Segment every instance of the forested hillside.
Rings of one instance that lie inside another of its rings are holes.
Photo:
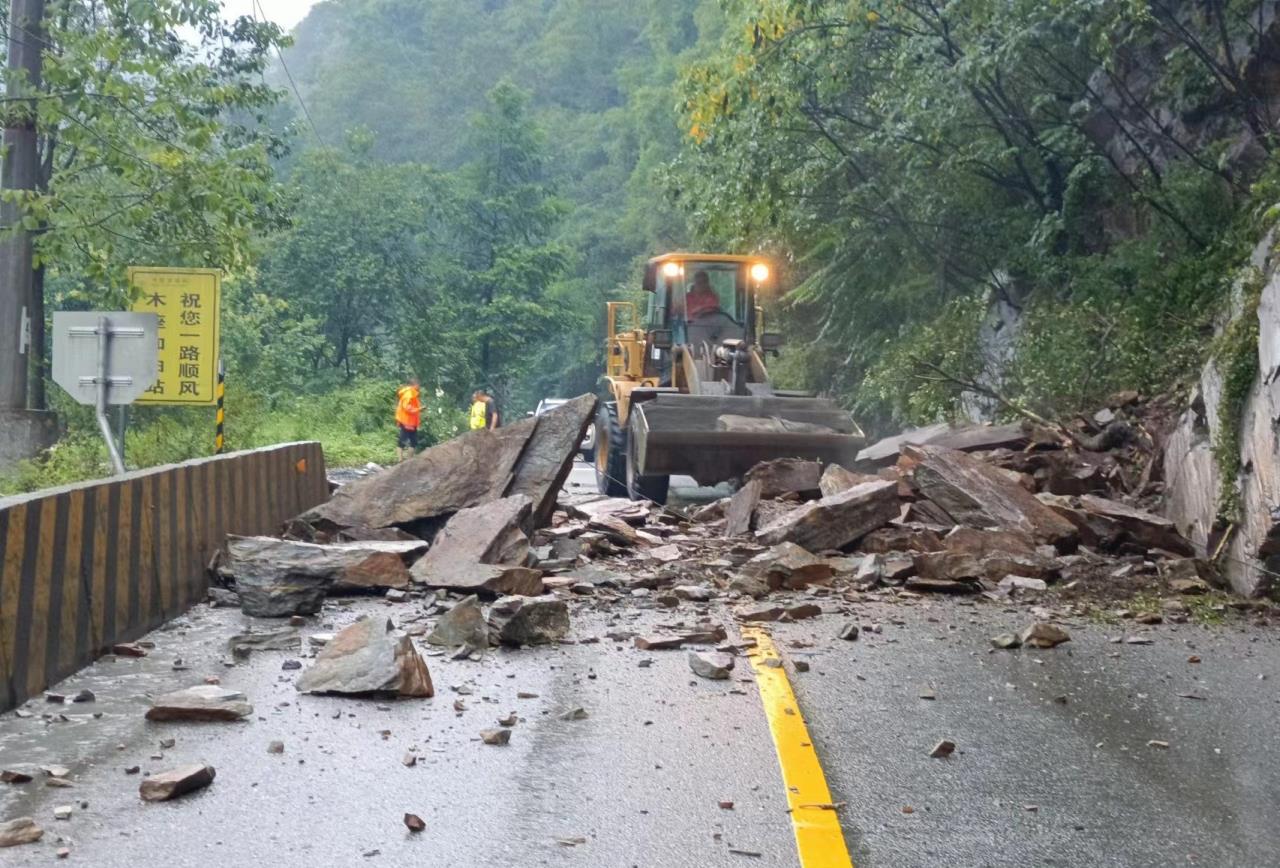
[[[394,378],[407,364],[458,402],[477,385],[493,386],[514,410],[530,409],[543,395],[592,391],[601,368],[603,301],[638,285],[638,262],[658,248],[690,244],[686,221],[666,192],[664,172],[682,140],[675,82],[698,39],[719,38],[717,5],[684,0],[542,2],[333,0],[314,7],[283,56],[310,118],[291,96],[279,110],[296,125],[295,153],[281,167],[303,200],[287,243],[268,252],[257,286],[274,301],[283,294],[290,305],[285,321],[299,313],[323,323],[328,338],[312,357],[322,378],[376,375]],[[396,273],[355,274],[349,263],[379,249],[409,266]],[[360,237],[335,249],[322,233],[357,224]],[[359,199],[332,188],[334,177],[350,182]],[[320,251],[319,257],[298,259],[298,244]],[[312,207],[346,211],[317,216]]]

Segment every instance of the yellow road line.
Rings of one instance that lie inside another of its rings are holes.
[[[760,627],[746,626],[741,630],[745,639],[755,641],[755,647],[747,653],[754,670],[762,702],[776,750],[790,810],[801,868],[852,868],[852,862],[818,756],[811,742],[805,722],[784,669],[779,665],[767,665],[768,660],[781,660],[768,632]]]

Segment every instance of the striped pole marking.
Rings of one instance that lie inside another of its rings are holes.
[[[760,627],[744,626],[741,634],[749,643],[754,639],[754,647],[748,652],[775,747],[786,792],[801,868],[852,868],[852,862],[818,756],[813,746],[793,691],[769,633]],[[779,661],[771,666],[770,660]]]
[[[224,450],[224,424],[225,414],[224,407],[225,385],[225,368],[220,358],[218,364],[216,391],[216,422],[215,445],[215,454],[222,454]]]

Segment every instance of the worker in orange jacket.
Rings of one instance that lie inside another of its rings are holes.
[[[422,407],[420,399],[420,385],[417,377],[411,377],[406,385],[401,386],[398,391],[395,417],[398,430],[397,447],[397,459],[402,461],[416,452],[418,445],[418,431]]]

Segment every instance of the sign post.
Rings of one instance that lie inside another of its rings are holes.
[[[94,405],[97,422],[117,474],[125,472],[122,454],[113,437],[106,410],[109,405],[127,405],[140,397],[157,379],[157,317],[153,314],[109,312],[54,312],[53,380],[81,403]]]
[[[220,332],[220,293],[221,271],[217,269],[135,267],[128,268],[128,279],[137,296],[132,308],[136,312],[155,313],[158,319],[158,368],[156,380],[139,399],[139,403],[162,405],[212,405],[216,404]]]

